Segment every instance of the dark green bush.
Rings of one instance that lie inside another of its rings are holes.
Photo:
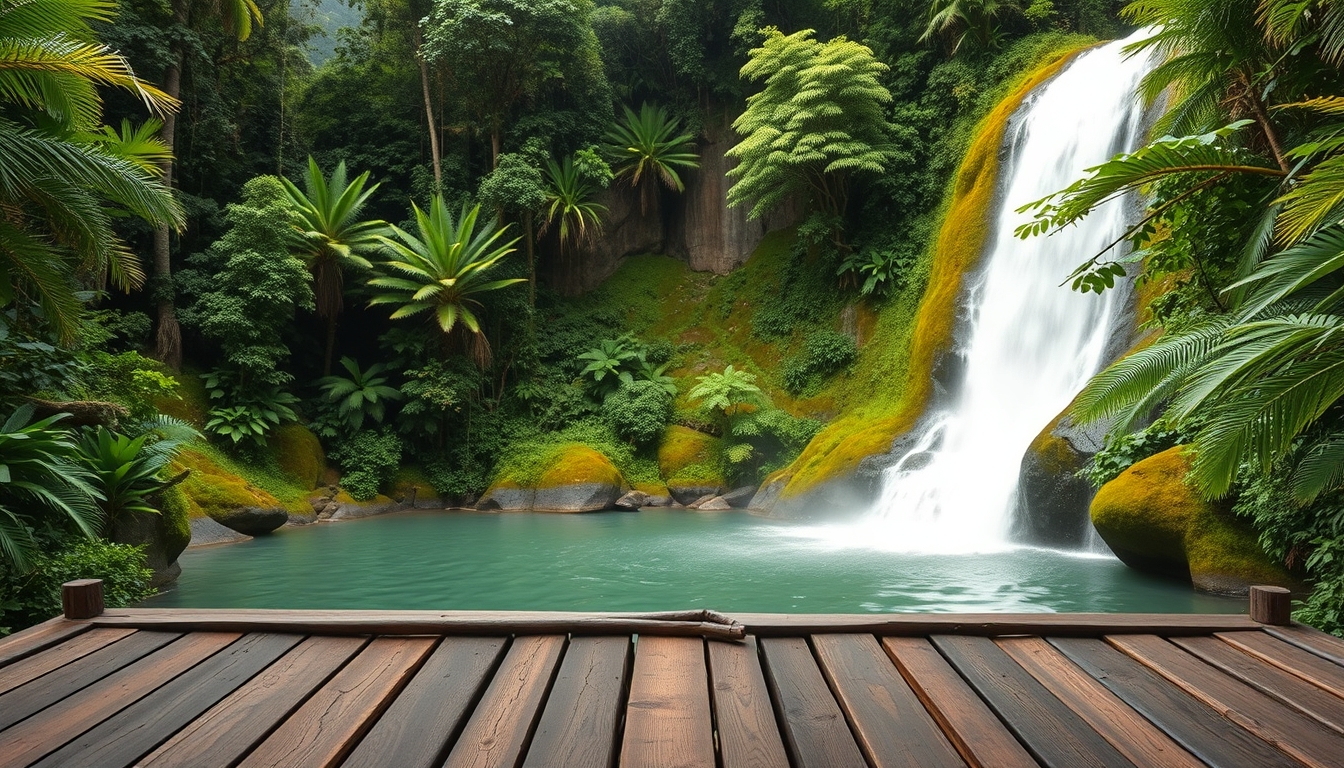
[[[131,606],[155,594],[149,583],[153,573],[146,567],[144,553],[140,547],[111,543],[100,540],[76,540],[52,553],[36,556],[31,571],[22,574],[0,565],[0,635],[24,628],[62,613],[61,584],[75,579],[94,578],[103,579],[105,605],[110,608]]]
[[[671,419],[673,398],[664,387],[653,381],[637,380],[624,383],[614,392],[605,398],[602,408],[602,413],[619,435],[638,445],[648,445],[660,437]]]
[[[356,500],[362,501],[374,498],[387,483],[391,481],[401,463],[403,444],[398,436],[390,432],[366,430],[358,432],[334,446],[329,452],[329,457],[336,461],[342,472],[341,486]]]
[[[781,379],[785,389],[795,395],[801,394],[812,385],[850,365],[857,357],[858,351],[856,343],[850,336],[830,330],[816,330],[806,337],[802,354],[784,361],[780,370]]]

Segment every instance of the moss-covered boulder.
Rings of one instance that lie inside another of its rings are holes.
[[[1022,540],[1038,545],[1063,548],[1080,548],[1090,535],[1089,506],[1095,492],[1090,483],[1076,475],[1103,446],[1107,424],[1096,424],[1083,427],[1074,424],[1065,411],[1058,416],[1034,439],[1023,456],[1020,471],[1020,506],[1014,522],[1016,535]]]
[[[666,483],[670,495],[680,504],[687,505],[707,495],[717,495],[726,489],[727,485],[721,459],[721,439],[680,425],[674,425],[667,428],[659,444],[658,455],[659,470]]]
[[[113,520],[109,537],[113,542],[144,547],[147,565],[154,573],[150,586],[162,587],[174,582],[182,571],[176,560],[192,539],[189,504],[180,486],[171,486],[151,499],[160,514],[137,512],[124,513]]]
[[[1091,520],[1102,538],[1122,561],[1136,569],[1189,579],[1198,590],[1226,594],[1245,594],[1251,584],[1293,585],[1290,575],[1265,555],[1249,525],[1235,518],[1224,505],[1203,500],[1186,482],[1191,460],[1184,447],[1176,447],[1138,462],[1098,490],[1090,509]]]
[[[284,506],[272,494],[251,484],[243,478],[228,471],[204,452],[196,449],[187,449],[180,453],[175,462],[175,470],[188,469],[192,472],[181,485],[191,517],[208,516],[217,519],[235,509],[248,508],[278,508]]]
[[[620,472],[606,456],[582,444],[572,443],[553,447],[541,454],[504,468],[477,505],[477,509],[488,511],[529,511],[569,513],[599,511],[614,508],[615,503],[629,487]]]
[[[267,448],[284,474],[306,491],[317,488],[326,468],[326,457],[318,437],[306,427],[300,424],[292,423],[276,428],[267,439]]]

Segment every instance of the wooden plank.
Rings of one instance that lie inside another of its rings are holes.
[[[1049,642],[1092,677],[1098,680],[1130,706],[1159,727],[1185,749],[1213,768],[1279,768],[1300,767],[1299,763],[1243,729],[1234,726],[1216,712],[1144,665],[1098,639],[1068,638],[1050,638]]]
[[[142,768],[191,768],[208,765],[232,765],[256,745],[317,688],[321,686],[366,644],[363,639],[314,637],[306,640],[187,726],[139,763]]]
[[[1306,626],[1299,625],[1290,627],[1264,627],[1268,634],[1311,652],[1338,665],[1344,666],[1344,640]]]
[[[182,638],[62,700],[0,734],[0,768],[15,768],[28,765],[64,745],[240,638],[236,633],[198,633]],[[128,640],[148,633],[135,633]]]
[[[887,637],[882,642],[884,649],[925,707],[968,764],[976,768],[1035,768],[1039,765],[1006,727],[928,641],[923,638]]]
[[[523,768],[610,768],[615,753],[631,644],[629,636],[614,637],[582,637],[572,639],[566,649],[563,662],[548,697],[534,736],[528,749]]]
[[[1094,766],[1098,768],[1131,768],[1132,764],[1107,741],[987,637],[935,636],[929,639],[998,715],[1042,764],[1051,768]]]
[[[409,638],[375,638],[368,645],[251,752],[239,765],[245,768],[313,768],[336,765],[359,740],[433,648],[435,639],[424,637]]]
[[[1169,768],[1203,768],[1204,764],[1105,687],[1074,664],[1041,637],[1015,637],[996,640],[999,646],[1057,697],[1085,720],[1092,729],[1100,734],[1136,765]]]
[[[0,640],[0,667],[49,647],[92,628],[88,622],[67,620],[63,617],[56,617],[47,621],[13,634]]]
[[[255,634],[246,636],[212,656],[45,758],[36,765],[48,768],[108,768],[131,765],[216,703],[269,665],[300,641],[302,637],[294,635]]]
[[[1344,670],[1333,663],[1311,652],[1273,637],[1263,632],[1237,632],[1233,633],[1220,633],[1215,636],[1242,651],[1293,674],[1337,696],[1344,698]]]
[[[1229,675],[1314,719],[1338,733],[1344,734],[1344,700],[1276,666],[1267,663],[1252,655],[1241,651],[1215,637],[1172,639],[1176,645]]]
[[[564,635],[547,635],[516,638],[444,764],[446,768],[491,768],[516,766],[520,760],[539,716],[541,706],[551,682],[565,644]]]
[[[830,691],[805,638],[771,638],[760,641],[767,683],[779,708],[782,730],[794,762],[800,768],[822,767],[831,768],[866,768],[866,763],[838,703]]]
[[[852,728],[858,743],[872,768],[940,766],[961,767],[964,762],[905,681],[872,635],[828,634],[813,636],[812,641],[822,669]]]
[[[1231,677],[1180,649],[1167,640],[1149,635],[1108,636],[1109,643],[1157,672],[1234,723],[1256,735],[1307,765],[1338,768],[1337,758],[1344,754],[1344,738],[1295,710],[1290,709],[1248,685]]]
[[[69,639],[0,669],[0,695],[79,659],[135,632],[131,629],[101,629],[76,634]]]
[[[159,632],[136,632],[131,635],[59,668],[45,675],[0,696],[0,730],[8,728],[27,717],[128,666],[179,638],[178,634]]]
[[[624,633],[701,635],[703,622],[674,622],[640,619],[651,614],[629,613],[424,611],[254,610],[152,609],[111,609],[90,621],[97,626],[122,626],[165,629],[294,632],[317,634],[422,634],[499,636],[513,634],[615,635]],[[762,636],[795,636],[833,632],[866,633],[888,636],[923,636],[934,634],[1092,636],[1133,631],[1162,635],[1194,635],[1225,631],[1263,629],[1261,625],[1240,614],[875,614],[772,614],[746,613],[733,616],[750,633]]]
[[[636,642],[635,658],[626,711],[626,719],[620,762],[621,768],[714,768],[716,762],[704,645],[703,641],[694,639],[640,636]]]
[[[382,766],[397,766],[401,768],[428,768],[440,765],[445,752],[464,725],[471,708],[497,665],[508,642],[503,638],[446,637],[343,764],[343,768],[376,768]]]
[[[714,710],[716,717],[722,768],[790,768],[761,667],[757,642],[755,636],[748,636],[743,643],[707,641]]]

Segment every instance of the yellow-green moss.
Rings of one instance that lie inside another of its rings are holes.
[[[1191,460],[1185,448],[1178,446],[1138,462],[1099,489],[1090,510],[1093,524],[1116,553],[1176,567],[1183,563],[1196,580],[1224,577],[1246,583],[1291,584],[1289,574],[1266,557],[1249,526],[1237,519],[1222,505],[1204,500],[1186,482]]]
[[[296,484],[308,491],[317,487],[326,467],[325,453],[317,436],[305,426],[295,423],[285,425],[273,430],[267,441],[267,450],[283,473]]]
[[[413,466],[403,466],[398,468],[391,484],[391,496],[403,498],[408,497],[413,487],[417,499],[437,498],[437,495],[429,479],[420,468]]]
[[[183,450],[175,462],[177,471],[190,468],[191,474],[180,486],[187,502],[190,517],[214,516],[240,507],[255,507],[270,508],[282,506],[280,501],[263,489],[255,487],[243,478],[223,468],[215,459],[198,449]]]
[[[998,158],[1008,121],[1025,98],[1037,87],[1060,71],[1082,47],[1053,52],[1035,69],[1014,82],[1012,90],[977,126],[974,138],[952,184],[941,231],[933,247],[927,286],[911,327],[909,302],[898,302],[878,316],[874,338],[895,335],[886,339],[879,354],[861,352],[853,384],[868,391],[868,396],[853,403],[847,413],[821,431],[793,464],[769,479],[786,479],[783,497],[799,496],[827,481],[852,474],[865,457],[887,451],[898,436],[912,428],[927,406],[933,388],[932,371],[938,357],[952,343],[963,276],[979,262],[992,222],[998,172]],[[899,396],[872,398],[873,387],[899,388]]]
[[[536,487],[547,488],[586,483],[597,483],[623,487],[625,483],[619,471],[604,455],[586,446],[575,444],[563,448],[541,475]]]
[[[633,484],[633,490],[642,492],[652,497],[665,497],[671,494],[666,484],[660,482],[658,483],[638,482]]]
[[[1040,432],[1028,447],[1027,452],[1036,456],[1041,469],[1053,475],[1062,475],[1076,472],[1082,468],[1079,454],[1065,438],[1055,434],[1055,430],[1071,409],[1071,405]]]
[[[159,520],[159,534],[166,550],[170,552],[179,552],[187,546],[191,538],[190,519],[192,515],[191,503],[180,484],[168,488],[160,493],[158,498]]]
[[[658,456],[659,469],[667,484],[696,485],[725,485],[724,474],[720,465],[721,439],[677,424],[667,428],[659,445]]]
[[[154,405],[162,413],[183,420],[198,429],[203,429],[210,408],[208,395],[201,377],[192,373],[184,371],[173,373],[173,378],[179,383],[174,396],[156,399]]]

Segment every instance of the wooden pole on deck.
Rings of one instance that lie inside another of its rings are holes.
[[[1291,591],[1286,588],[1275,586],[1251,586],[1249,593],[1249,614],[1252,620],[1269,625],[1291,625]]]
[[[101,615],[104,611],[103,581],[99,579],[83,579],[67,582],[62,585],[62,600],[65,619],[77,620],[89,619]]]

